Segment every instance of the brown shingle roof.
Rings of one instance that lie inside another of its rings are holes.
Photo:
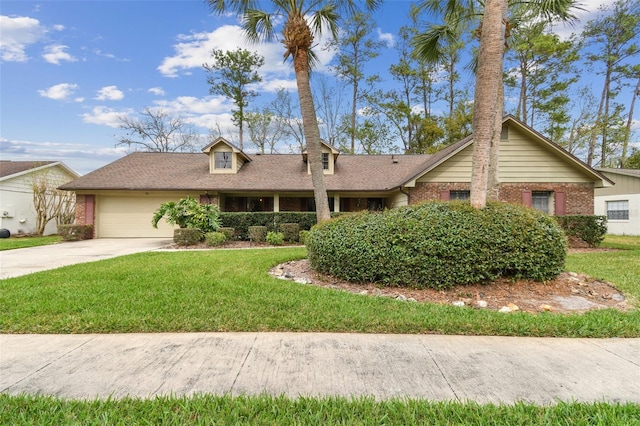
[[[140,152],[131,154],[64,185],[61,189],[74,190],[205,190],[238,191],[309,191],[313,189],[310,176],[300,154],[251,155],[251,161],[244,164],[237,174],[209,174],[209,157],[202,153],[145,153]],[[421,170],[425,168],[431,155],[394,155],[394,162],[391,155],[341,155],[335,163],[335,175],[325,175],[326,188],[330,191],[384,191],[394,189],[407,182]]]
[[[0,178],[2,178],[40,167],[50,164],[54,163],[54,161],[20,161],[0,160]]]

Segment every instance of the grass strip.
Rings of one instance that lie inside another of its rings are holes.
[[[7,250],[11,250],[15,249],[32,247],[44,245],[54,244],[58,243],[62,241],[61,237],[57,235],[51,235],[53,236],[33,237],[22,237],[18,238],[16,237],[0,239],[0,251]]]
[[[306,254],[302,247],[276,250],[235,250],[163,252],[149,252],[67,267],[4,280],[0,297],[0,333],[116,333],[142,332],[267,331],[398,333],[418,334],[423,333],[481,335],[580,337],[640,337],[640,310],[636,309],[626,313],[611,309],[594,311],[583,314],[528,313],[520,312],[507,315],[493,311],[468,309],[425,303],[403,302],[381,297],[365,296],[276,279],[267,273],[270,267],[289,260],[303,258]],[[625,287],[637,296],[640,291],[636,271]],[[622,264],[630,252],[605,252],[608,260],[620,255]],[[590,258],[586,263],[598,263]]]
[[[369,397],[351,399],[339,397],[311,398],[303,397],[294,399],[264,395],[235,397],[227,396],[197,395],[189,397],[158,397],[151,399],[136,399],[132,398],[82,401],[62,399],[44,396],[18,396],[0,395],[0,424],[22,425],[43,424],[70,425],[145,425],[155,424],[170,425],[416,425],[420,424],[441,425],[620,425],[632,426],[640,424],[640,405],[630,403],[560,403],[550,406],[537,406],[525,403],[509,405],[445,402],[405,399],[377,401]]]

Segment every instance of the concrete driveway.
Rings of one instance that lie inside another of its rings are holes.
[[[63,266],[100,260],[135,253],[155,250],[172,243],[172,239],[154,238],[133,238],[129,239],[97,239],[67,242],[62,242],[57,244],[20,249],[0,251],[0,279],[20,276],[40,271],[53,269]]]

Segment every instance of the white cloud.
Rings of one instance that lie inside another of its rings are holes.
[[[62,83],[50,87],[44,90],[38,90],[38,93],[43,97],[55,100],[67,100],[78,88],[78,84]],[[76,100],[81,99],[83,98],[76,98]]]
[[[105,52],[99,49],[95,49],[94,48],[93,53],[98,56],[103,57],[121,62],[130,62],[130,60],[125,58],[120,58],[115,55],[111,53]]]
[[[148,92],[158,96],[163,96],[165,95],[165,91],[160,87],[153,87],[147,90]]]
[[[393,48],[395,45],[395,38],[393,34],[392,33],[384,32],[379,28],[377,28],[377,32],[379,40],[384,42],[388,48]]]
[[[83,122],[92,124],[105,125],[110,127],[117,128],[120,126],[121,122],[120,118],[128,114],[132,114],[134,112],[130,109],[121,111],[117,111],[113,109],[102,106],[98,106],[93,108],[90,113],[81,114]]]
[[[77,59],[65,51],[69,47],[65,45],[50,45],[45,47],[44,52],[42,56],[46,62],[54,64],[59,65],[61,61],[75,62]]]
[[[28,17],[12,17],[0,15],[0,28],[2,28],[2,36],[0,39],[0,55],[3,61],[14,62],[25,62],[29,59],[26,51],[27,47],[39,41],[43,37],[46,32],[45,28],[41,26],[39,20]]]
[[[82,174],[92,171],[125,155],[127,151],[127,147],[115,147],[115,143],[110,147],[96,146],[84,143],[64,142],[38,141],[13,140],[4,138],[0,138],[3,148],[3,153],[10,157],[11,160],[18,161],[38,160],[61,161],[74,170]]]
[[[201,70],[204,63],[211,62],[211,53],[214,49],[229,50],[235,50],[241,48],[251,51],[255,51],[265,57],[265,64],[261,69],[261,73],[276,72],[286,72],[292,67],[288,64],[284,64],[282,59],[283,49],[280,43],[263,43],[254,45],[247,42],[241,27],[233,25],[224,25],[211,32],[204,32],[177,36],[178,44],[174,45],[175,55],[164,58],[162,63],[157,69],[164,75],[168,77],[176,77],[181,73],[183,74],[194,68]]]
[[[266,81],[260,84],[260,88],[268,92],[274,93],[281,89],[292,90],[297,90],[297,83],[294,77],[293,79],[286,79],[288,80],[280,79],[274,79]]]
[[[100,89],[95,99],[100,100],[120,100],[124,98],[124,93],[115,86],[107,86]]]
[[[584,0],[579,3],[579,7],[584,10],[573,11],[577,18],[576,21],[569,23],[555,23],[552,29],[553,33],[558,35],[561,39],[566,40],[573,34],[577,34],[581,33],[586,23],[598,17],[598,15],[602,13],[600,10],[601,7],[610,7],[616,0]]]
[[[208,114],[216,114],[228,112],[230,108],[230,101],[223,97],[212,97],[200,98],[189,96],[182,96],[170,101],[164,100],[155,102],[156,105],[168,113],[173,114],[186,116]]]

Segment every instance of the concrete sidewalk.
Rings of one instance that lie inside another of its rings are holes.
[[[69,242],[12,250],[0,251],[0,279],[14,277],[74,264],[95,261],[125,255],[141,252],[154,250],[172,243],[172,239],[152,238],[132,238],[130,239],[95,239]]]
[[[640,402],[640,339],[572,339],[464,336],[297,333],[164,333],[156,334],[66,335],[0,335],[0,392],[15,394],[25,393],[51,395],[68,398],[145,397],[202,393],[241,395],[263,394],[298,396],[373,396],[379,399],[398,397],[485,403],[512,403],[520,401],[542,404],[570,401]]]

